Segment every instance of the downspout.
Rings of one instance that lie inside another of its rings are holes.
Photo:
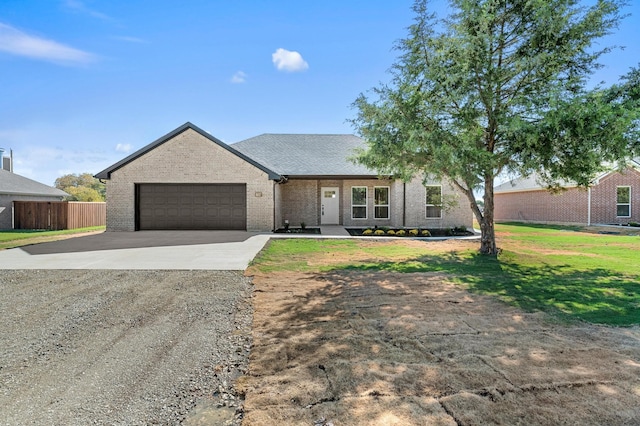
[[[588,189],[588,215],[587,226],[591,226],[591,186],[589,186]]]
[[[403,228],[406,227],[406,182],[403,182],[403,220],[402,224]]]
[[[272,193],[273,203],[273,209],[272,228],[272,232],[273,232],[277,229],[276,226],[276,192],[278,183],[274,180],[273,183],[273,189]]]

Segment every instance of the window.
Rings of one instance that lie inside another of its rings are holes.
[[[426,188],[426,218],[442,218],[442,189],[440,185],[427,185]]]
[[[374,187],[374,219],[389,219],[389,187]]]
[[[631,200],[630,193],[631,187],[627,186],[618,186],[617,189],[617,217],[631,217]]]
[[[351,201],[352,209],[352,219],[367,219],[367,187],[352,187],[352,197]]]

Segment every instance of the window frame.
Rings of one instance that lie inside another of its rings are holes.
[[[630,218],[631,216],[631,186],[627,185],[623,185],[619,186],[616,186],[616,217],[619,218]],[[628,202],[624,203],[620,203],[618,196],[619,197],[618,191],[622,188],[627,188],[628,192]],[[618,209],[622,206],[626,206],[628,209],[628,214],[626,215],[618,215],[619,211]]]
[[[351,220],[364,220],[368,219],[368,207],[367,203],[368,197],[368,186],[351,186]],[[364,189],[364,204],[354,204],[354,189]],[[360,208],[364,207],[364,211],[365,213],[364,217],[354,217],[354,208]]]
[[[442,219],[442,184],[434,184],[432,185],[425,185],[425,219]],[[427,189],[431,187],[439,188],[440,196],[440,204],[429,203],[429,189]],[[435,207],[439,208],[439,216],[429,216],[428,212],[430,207]]]
[[[390,220],[390,186],[374,186],[374,200],[373,198],[374,219],[379,220]],[[386,189],[386,204],[377,204],[376,191],[379,189]],[[377,217],[377,207],[387,207],[387,213],[386,217]]]

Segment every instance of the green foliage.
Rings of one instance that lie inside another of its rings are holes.
[[[602,0],[591,6],[580,6],[576,0],[450,0],[452,15],[440,20],[429,11],[426,0],[418,0],[413,7],[416,17],[407,37],[396,45],[401,54],[393,66],[391,83],[373,89],[369,98],[362,93],[354,103],[358,115],[351,122],[368,144],[368,149],[358,153],[355,160],[385,175],[393,175],[408,179],[417,174],[447,179],[467,197],[482,231],[481,254],[497,254],[493,218],[493,189],[495,176],[507,171],[528,175],[537,171],[550,186],[557,186],[561,179],[571,179],[585,186],[600,169],[603,161],[623,160],[638,150],[640,111],[638,107],[638,72],[634,71],[623,79],[621,84],[608,88],[585,89],[588,77],[598,66],[598,58],[611,49],[597,47],[597,40],[610,33],[620,21],[623,0]],[[476,203],[474,189],[484,188],[483,211]]]
[[[64,175],[56,179],[55,183],[55,187],[64,191],[71,195],[66,199],[69,201],[77,201],[100,202],[105,201],[105,197],[106,189],[105,185],[95,178],[89,173],[85,173],[81,174],[70,174]]]

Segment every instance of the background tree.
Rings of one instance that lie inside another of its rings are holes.
[[[81,174],[70,174],[64,175],[56,179],[54,184],[56,188],[60,189],[71,195],[66,198],[70,201],[81,201],[98,202],[105,201],[105,194],[106,190],[105,185],[95,178],[89,173],[85,173]]]
[[[582,7],[577,0],[450,0],[450,9],[455,12],[443,20],[428,11],[426,0],[414,3],[415,20],[406,39],[400,40],[396,47],[402,53],[391,69],[392,83],[373,88],[371,101],[362,93],[354,103],[358,115],[351,122],[368,144],[368,149],[359,153],[355,160],[385,175],[395,175],[406,179],[420,173],[436,178],[446,178],[466,196],[482,231],[480,253],[497,255],[494,227],[494,181],[497,176],[507,172],[528,175],[538,171],[546,184],[557,187],[563,178],[587,186],[606,161],[621,161],[638,147],[638,107],[628,94],[635,73],[628,76],[625,84],[587,90],[587,78],[599,65],[597,61],[609,48],[596,49],[595,41],[612,31],[621,19],[622,0],[600,0],[592,7]],[[473,190],[483,191],[484,210],[479,209]]]

